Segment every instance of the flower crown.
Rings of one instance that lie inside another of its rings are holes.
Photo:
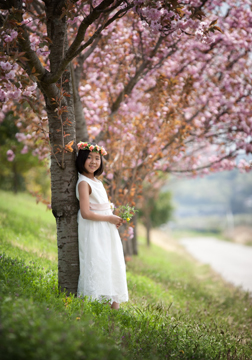
[[[88,150],[92,152],[97,152],[101,154],[103,156],[107,155],[107,154],[106,150],[102,147],[96,144],[97,145],[93,145],[87,142],[80,142],[77,144],[78,150],[82,149],[80,150]]]

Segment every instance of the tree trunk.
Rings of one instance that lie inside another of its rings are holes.
[[[75,188],[77,180],[77,172],[75,166],[75,153],[66,153],[65,156],[63,168],[60,167],[52,154],[51,159],[51,181],[52,203],[52,210],[56,220],[57,228],[58,263],[58,283],[60,290],[66,289],[67,294],[72,293],[76,294],[79,271],[78,241],[77,213],[79,208],[75,193]],[[59,123],[54,121],[54,115],[47,107],[51,144],[58,144],[61,140],[58,130]],[[69,112],[71,107],[69,103],[68,110],[68,118],[72,120],[73,126],[75,123],[72,105],[72,114]],[[70,130],[74,134],[74,128]]]
[[[78,93],[77,92],[77,96],[74,102],[74,106],[76,123],[76,141],[77,143],[81,141],[87,141],[89,140],[88,135],[85,118],[84,117],[83,109],[81,101]]]
[[[77,143],[81,141],[87,141],[89,140],[86,123],[83,111],[83,109],[78,89],[79,85],[81,69],[81,66],[83,66],[83,63],[77,65],[76,71],[74,71],[72,62],[71,65],[71,73],[73,89],[74,110],[75,114],[76,128],[76,141]]]
[[[13,191],[16,195],[18,191],[18,175],[16,167],[16,161],[14,160],[12,165],[13,177]]]
[[[58,283],[60,290],[66,290],[67,294],[72,293],[76,294],[79,271],[78,240],[77,213],[79,208],[75,193],[75,188],[77,180],[77,171],[75,165],[76,153],[64,152],[64,144],[76,139],[75,127],[74,104],[72,93],[72,85],[70,67],[69,65],[58,83],[62,88],[64,93],[71,95],[53,100],[49,94],[48,85],[39,83],[45,98],[47,115],[48,114],[50,141],[52,151],[51,158],[51,179],[52,201],[52,210],[56,219],[57,229],[58,261]],[[56,70],[67,49],[67,25],[64,17],[61,17],[61,11],[56,15],[55,8],[55,3],[53,0],[46,9],[48,22],[47,24],[48,34],[52,41],[50,48],[50,58],[51,72]],[[64,111],[61,115],[58,110],[64,107]]]
[[[133,253],[134,255],[138,255],[138,251],[137,234],[137,213],[136,213],[133,218],[134,230],[134,236],[132,240]]]
[[[127,240],[122,240],[123,250],[124,254],[124,258],[125,258],[129,257],[133,255],[133,252],[132,239],[125,239]],[[127,226],[128,225],[124,224],[119,228],[119,233],[122,234],[125,232]],[[123,239],[123,236],[121,236],[121,239]]]
[[[151,222],[149,217],[147,217],[146,220],[145,224],[146,230],[146,235],[147,245],[149,248],[150,244],[150,234],[151,226]]]

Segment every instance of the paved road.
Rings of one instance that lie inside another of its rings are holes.
[[[227,281],[232,283],[237,286],[241,286],[244,290],[252,292],[252,247],[246,246],[244,245],[217,240],[216,238],[204,237],[198,238],[184,238],[179,241],[193,257],[203,263],[208,264]]]

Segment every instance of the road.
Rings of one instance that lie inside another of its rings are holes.
[[[213,237],[201,237],[197,238],[184,238],[179,241],[193,257],[203,263],[208,264],[227,281],[237,286],[241,286],[244,290],[252,292],[252,247],[234,243],[219,240]]]

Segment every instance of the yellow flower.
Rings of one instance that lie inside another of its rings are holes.
[[[129,216],[126,220],[129,222],[130,220]]]
[[[80,317],[76,317],[76,320],[80,320]]]

